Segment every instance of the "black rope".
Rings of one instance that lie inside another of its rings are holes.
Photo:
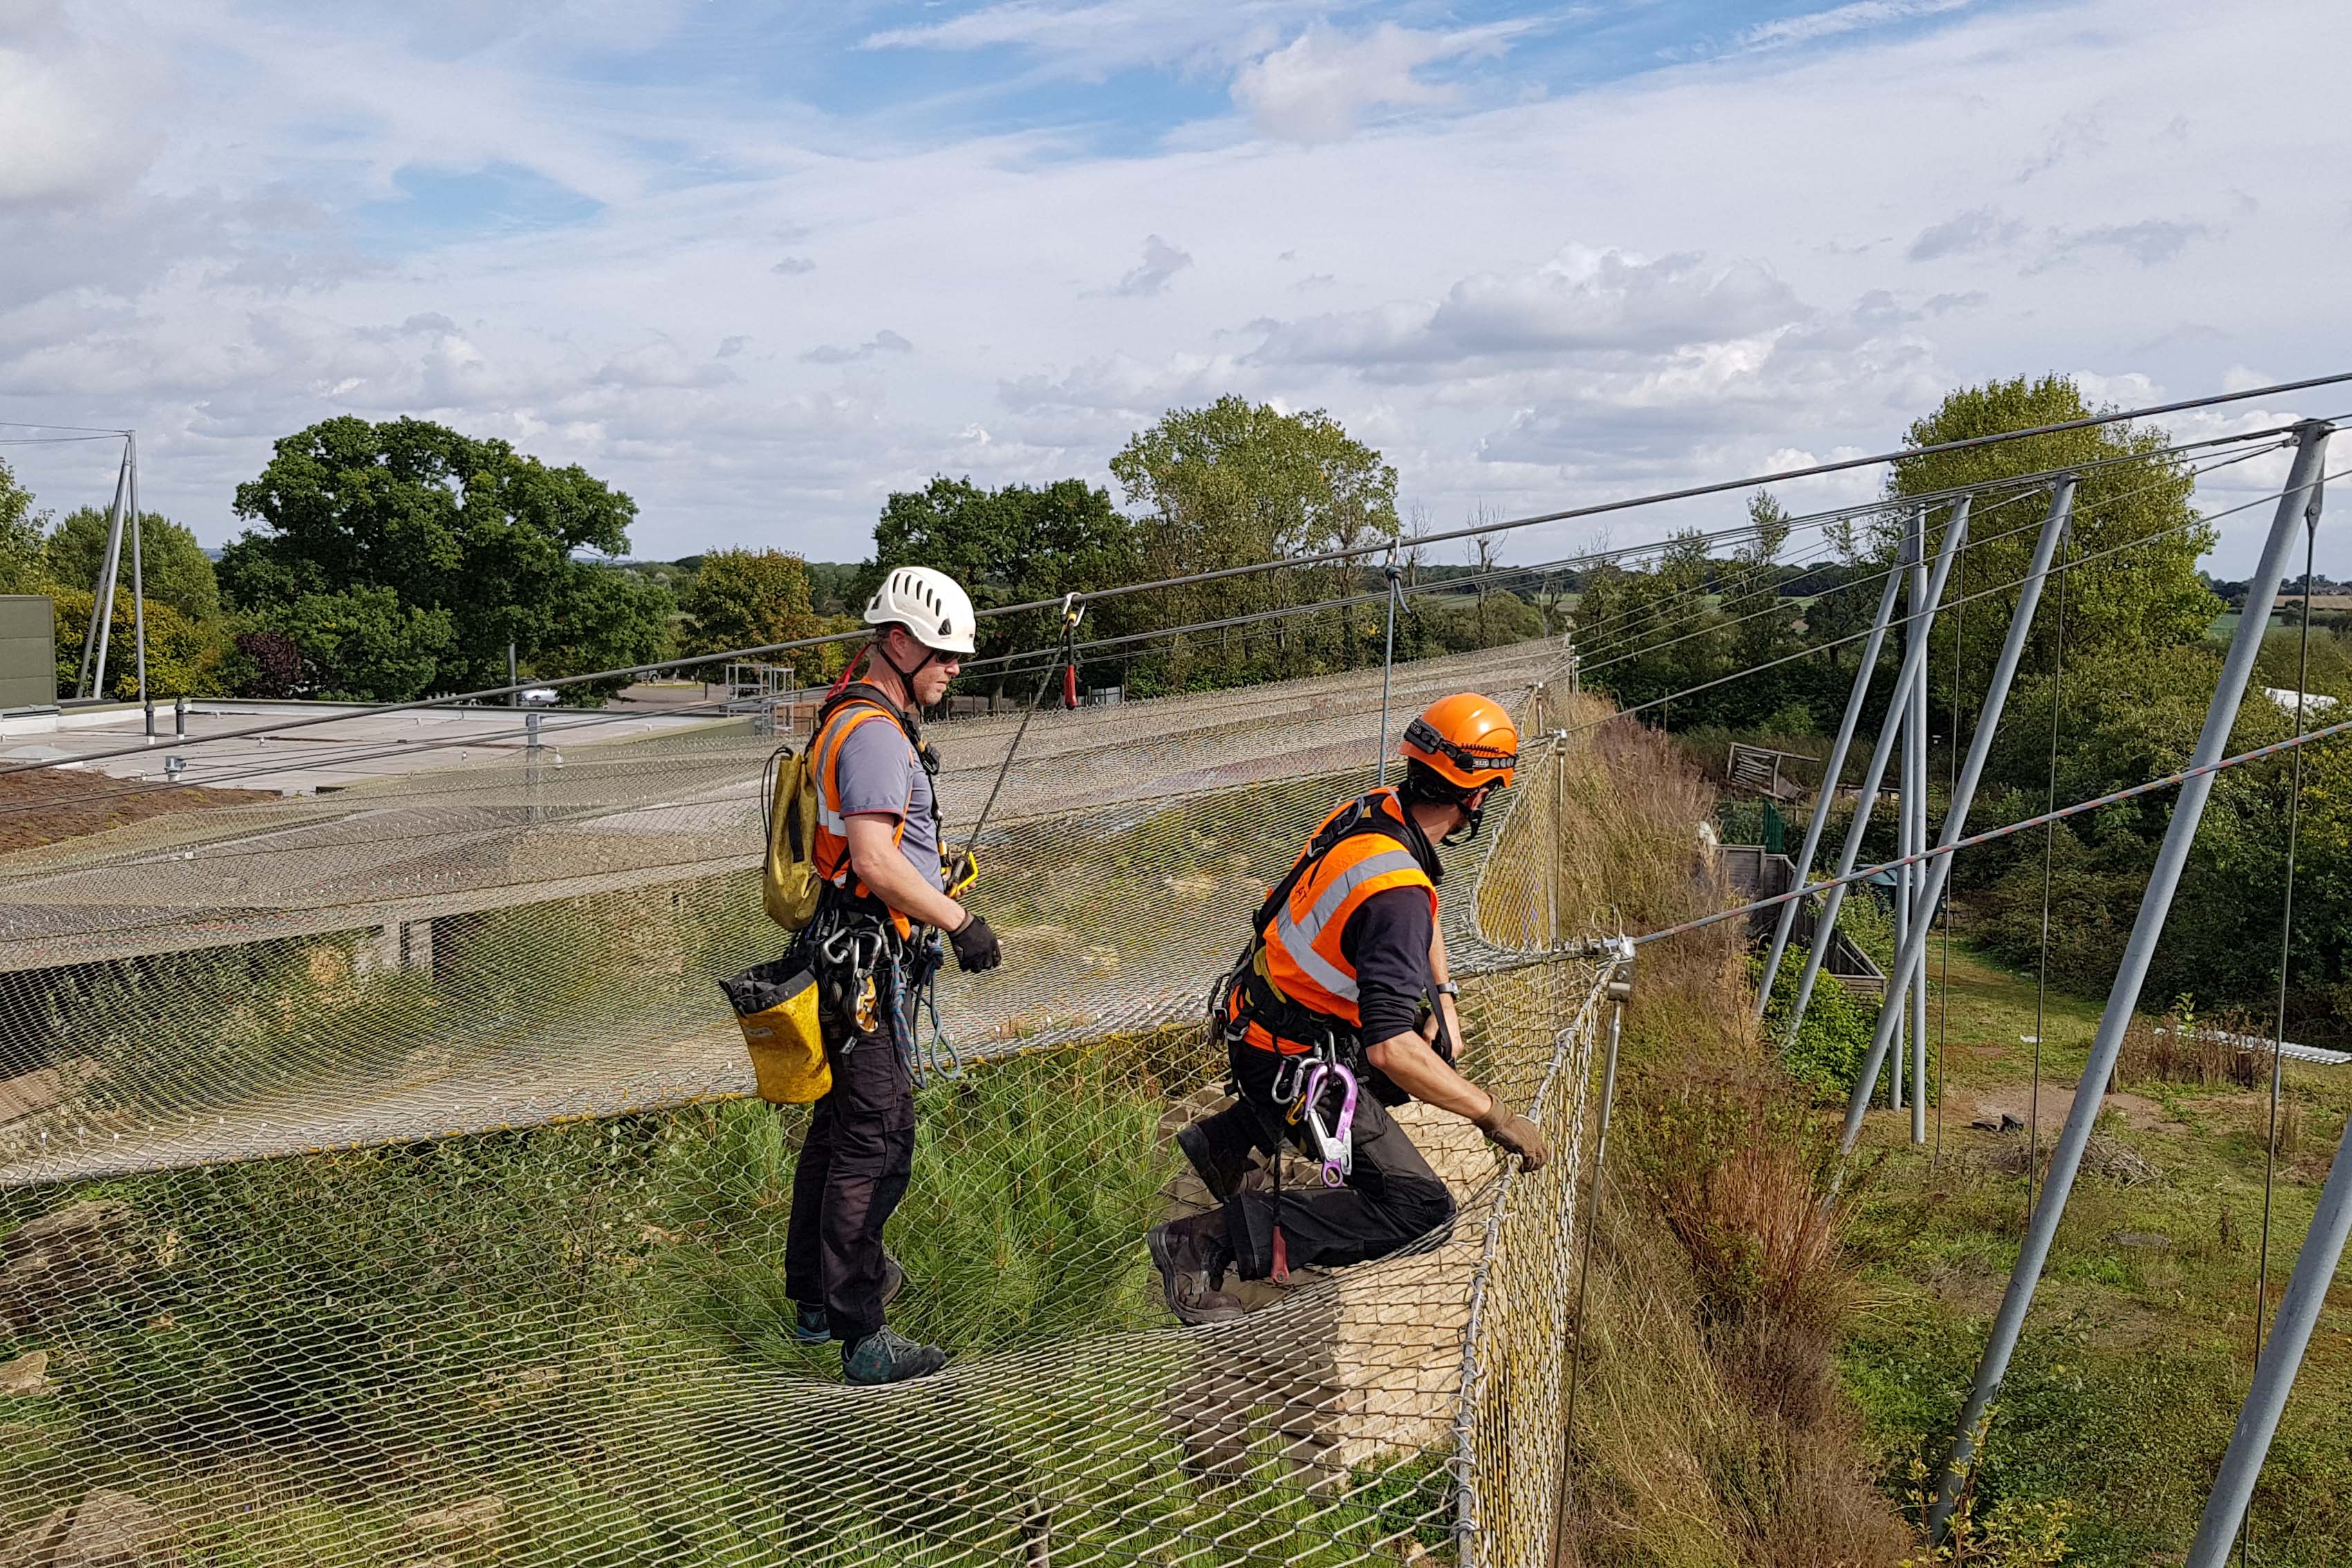
[[[1012,764],[1035,711],[1042,706],[1049,687],[1065,662],[1074,658],[1075,632],[1085,610],[1076,604],[1075,594],[1063,600],[1060,645],[1055,659],[1048,664],[1031,703],[1026,706],[987,798],[967,840],[967,847],[975,847],[1003,788]]]

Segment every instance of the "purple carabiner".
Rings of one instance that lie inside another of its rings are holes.
[[[1309,1071],[1303,1103],[1303,1121],[1322,1163],[1322,1180],[1328,1187],[1339,1187],[1352,1172],[1352,1121],[1359,1092],[1358,1079],[1349,1068],[1337,1062],[1318,1062]],[[1345,1089],[1336,1121],[1327,1128],[1322,1117],[1320,1096],[1329,1077],[1336,1075]]]

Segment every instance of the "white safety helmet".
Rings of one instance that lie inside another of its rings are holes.
[[[864,621],[870,626],[903,625],[917,640],[934,652],[970,656],[975,649],[976,619],[972,603],[963,588],[945,574],[927,567],[907,566],[891,569],[865,610]]]

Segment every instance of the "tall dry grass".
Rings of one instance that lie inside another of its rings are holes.
[[[1840,1252],[1843,1211],[1822,1202],[1830,1136],[1751,1025],[1741,922],[1729,921],[1642,950],[1628,1017],[1601,1224],[1597,1228],[1585,1325],[1586,1383],[1576,1426],[1574,1508],[1562,1537],[1563,1563],[1674,1568],[1760,1564],[1874,1568],[1900,1560],[1909,1535],[1876,1489],[1858,1416],[1839,1389],[1831,1357],[1853,1303],[1854,1280]],[[1563,924],[1640,935],[1723,907],[1726,895],[1703,858],[1699,826],[1712,812],[1715,793],[1670,738],[1626,719],[1605,722],[1606,705],[1581,698],[1569,721],[1587,740],[1567,756],[1560,879]]]

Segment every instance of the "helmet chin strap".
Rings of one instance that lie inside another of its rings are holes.
[[[1450,847],[1470,842],[1476,837],[1482,826],[1487,791],[1483,787],[1465,798],[1459,808],[1465,815],[1464,822],[1440,838],[1440,844]],[[1468,804],[1475,797],[1475,805]]]
[[[899,677],[910,703],[916,700],[913,679],[939,658],[938,650],[925,647],[925,657],[909,668],[903,668],[889,655],[887,629],[884,636],[874,639],[872,646],[874,653]]]
[[[1440,843],[1450,847],[1470,842],[1476,837],[1482,826],[1485,805],[1483,801],[1475,806],[1464,806],[1465,821],[1459,826],[1441,837]]]

